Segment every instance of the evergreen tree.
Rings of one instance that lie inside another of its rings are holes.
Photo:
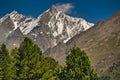
[[[0,54],[0,68],[1,72],[0,73],[1,73],[0,78],[1,80],[5,80],[7,78],[6,75],[7,75],[6,72],[7,64],[6,63],[8,62],[6,62],[8,54],[9,54],[5,44],[3,44],[1,45]]]
[[[0,55],[0,79],[3,80],[13,80],[15,78],[14,69],[14,65],[12,59],[9,54],[8,49],[7,51],[6,45],[2,44],[1,46]]]
[[[31,74],[30,75],[31,79],[36,80],[40,79],[38,78],[41,77],[40,73],[41,75],[40,69],[41,67],[40,66],[42,63],[42,61],[44,57],[42,57],[42,52],[39,47],[38,45],[34,44],[34,45],[31,51],[32,53],[30,57],[31,61],[30,62],[30,66],[29,66],[31,70],[30,71]]]
[[[19,78],[23,80],[28,80],[32,79],[33,76],[38,75],[37,73],[39,73],[34,71],[36,70],[41,67],[38,67],[40,62],[42,53],[39,47],[37,46],[39,45],[35,45],[31,39],[27,37],[26,37],[22,43],[20,45],[19,52],[18,56],[19,54],[19,59],[18,57],[19,61],[19,64],[17,64],[18,71],[17,72]]]
[[[41,80],[53,80],[57,78],[56,75],[55,71],[58,66],[59,66],[58,63],[59,62],[56,62],[53,58],[49,57],[45,57],[42,65],[41,68],[42,73]]]
[[[18,67],[20,63],[19,58],[20,60],[19,53],[20,55],[18,48],[15,48],[11,50],[11,55],[10,53],[12,60],[12,64],[14,69],[11,70],[13,70],[13,74],[15,74],[14,78],[15,80],[19,80],[18,74],[19,75],[17,71],[19,71],[19,68]]]
[[[92,68],[90,64],[89,58],[88,57],[85,52],[80,50],[79,48],[75,48],[71,49],[71,53],[66,57],[66,65],[65,67],[59,66],[58,62],[56,62],[53,58],[49,57],[46,57],[42,55],[42,52],[38,45],[34,44],[32,40],[30,38],[26,37],[22,43],[21,43],[19,48],[13,48],[10,54],[9,53],[5,45],[3,44],[1,45],[0,50],[0,80],[97,80],[97,75],[93,69]]]
[[[89,59],[85,52],[80,50],[79,48],[73,48],[72,50],[71,48],[71,53],[67,56],[66,61],[66,66],[63,70],[61,74],[59,75],[60,77],[60,79],[65,80],[97,80],[97,75],[91,67]]]

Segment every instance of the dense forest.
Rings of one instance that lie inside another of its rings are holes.
[[[0,48],[0,80],[97,80],[98,77],[96,73],[91,66],[90,61],[88,57],[84,51],[80,50],[80,48],[76,47],[72,48],[70,53],[66,58],[66,65],[63,66],[59,65],[59,63],[53,59],[54,58],[44,56],[39,46],[33,42],[30,38],[26,37],[22,43],[20,44],[19,48],[15,48],[10,51],[8,51],[7,47],[6,49],[6,45],[2,44]]]

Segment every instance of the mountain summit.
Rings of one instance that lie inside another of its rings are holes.
[[[31,37],[34,41],[40,45],[43,51],[48,50],[46,49],[51,48],[55,46],[59,43],[61,42],[65,43],[73,37],[78,34],[82,32],[83,31],[85,31],[94,25],[95,24],[90,23],[85,20],[81,18],[77,18],[71,17],[65,14],[61,11],[58,11],[55,6],[52,6],[51,8],[46,11],[37,18],[28,17],[18,13],[17,11],[14,11],[9,14],[7,14],[3,17],[0,20],[0,30],[3,30],[0,32],[4,34],[4,36],[0,34],[1,40],[0,38],[0,43],[6,43],[10,47],[16,44],[18,46],[21,41],[22,41],[25,36],[27,36]],[[21,34],[23,35],[19,35],[19,37],[18,38],[17,34]]]

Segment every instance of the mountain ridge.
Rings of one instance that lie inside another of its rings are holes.
[[[10,34],[15,35],[13,34],[12,34],[18,27],[23,35],[20,36],[22,37],[27,36],[31,37],[34,41],[35,42],[39,44],[37,45],[40,45],[43,51],[47,50],[49,48],[53,47],[59,43],[59,42],[63,42],[65,43],[69,40],[74,36],[77,34],[82,33],[80,32],[85,31],[94,25],[95,24],[90,23],[85,20],[81,18],[77,18],[71,17],[65,14],[61,11],[58,11],[55,6],[52,6],[51,8],[47,10],[37,18],[27,17],[21,14],[20,14],[16,11],[11,12],[10,14],[6,14],[3,18],[0,19],[0,26],[5,26],[1,24],[4,23],[6,24],[5,20],[9,20],[13,21],[9,23],[13,24],[8,26],[12,28],[12,30],[11,30],[7,33],[6,33],[8,36],[8,38]],[[11,43],[12,44],[10,45],[15,44],[14,41],[14,39]],[[42,37],[43,39],[41,39]],[[21,42],[20,40],[19,42]],[[44,35],[44,38],[43,37]],[[46,44],[43,44],[44,43]]]

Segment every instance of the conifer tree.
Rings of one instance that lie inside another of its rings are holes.
[[[71,49],[71,53],[67,56],[66,61],[66,66],[63,70],[62,73],[58,76],[60,76],[60,79],[65,80],[97,80],[97,75],[92,68],[90,64],[89,58],[88,57],[84,51],[81,51],[78,47],[76,48]]]
[[[39,72],[35,70],[38,70],[40,68],[40,66],[39,68],[42,53],[38,45],[34,44],[32,40],[29,38],[27,36],[21,44],[20,43],[19,54],[18,53],[19,57],[18,60],[19,58],[19,64],[17,66],[18,70],[17,73],[19,78],[22,79],[30,80],[31,79],[35,76],[38,76],[37,72],[38,74]]]
[[[20,60],[19,53],[20,55],[18,48],[13,48],[15,49],[12,49],[10,54],[12,59],[12,64],[14,69],[12,69],[13,71],[14,76],[15,74],[14,78],[15,80],[19,80],[18,74],[19,75],[18,73],[19,73],[18,70],[19,72],[19,68],[18,67],[20,63],[19,58]]]
[[[54,72],[58,64],[58,62],[57,62],[52,58],[48,57],[44,57],[42,54],[42,52],[38,45],[34,44],[32,40],[30,38],[26,37],[22,43],[20,45],[19,49],[13,49],[11,54],[14,58],[16,61],[16,62],[15,66],[17,70],[16,71],[17,79],[20,80],[39,80],[39,79],[41,80],[52,79],[54,76],[55,75]]]
[[[0,80],[97,80],[97,75],[90,65],[90,61],[88,57],[85,52],[80,50],[78,47],[76,48],[71,49],[71,53],[66,57],[66,65],[65,67],[59,66],[58,62],[56,62],[53,58],[49,57],[44,57],[46,56],[42,55],[42,52],[38,45],[34,44],[32,40],[30,38],[26,37],[22,43],[21,43],[19,48],[16,48],[12,49],[11,53],[9,53],[6,47],[6,45],[2,44],[0,48]]]
[[[0,54],[0,79],[3,80],[13,80],[15,78],[14,69],[14,65],[11,57],[10,56],[5,44],[3,44],[1,45]]]
[[[58,63],[59,62],[56,62],[53,58],[49,57],[45,57],[42,65],[43,65],[41,68],[42,73],[41,80],[52,80],[56,79],[56,75],[55,71],[58,66],[59,66]]]

